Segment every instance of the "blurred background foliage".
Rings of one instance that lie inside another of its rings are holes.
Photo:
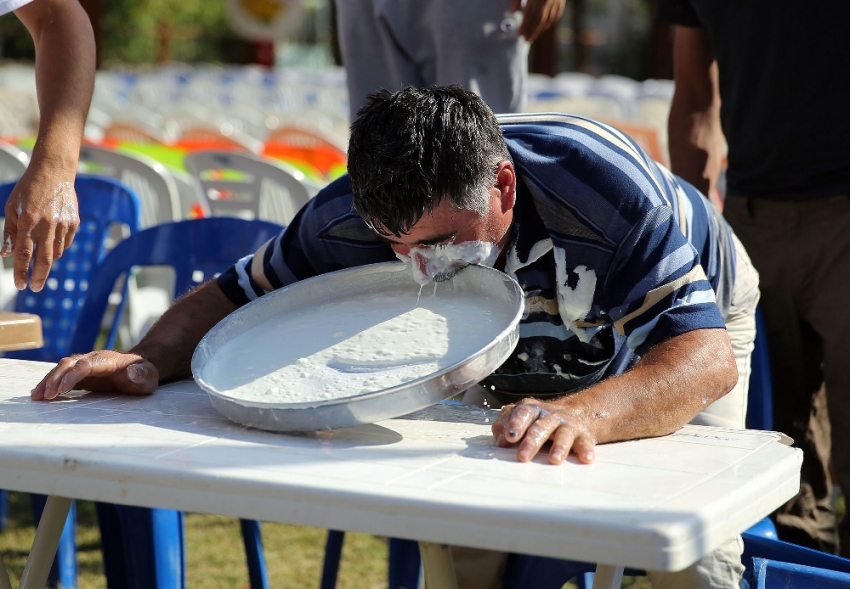
[[[100,14],[99,58],[101,68],[167,62],[248,63],[253,55],[250,44],[238,37],[229,27],[224,0],[80,0],[87,9]],[[651,70],[650,43],[653,25],[652,16],[655,0],[569,0],[564,15],[554,33],[546,68],[536,69],[533,57],[531,70],[551,74],[560,71],[581,71],[595,75],[618,74],[640,80],[650,77],[669,77]],[[276,65],[321,68],[334,63],[332,0],[301,0],[304,16],[300,32],[285,42],[275,43]],[[21,23],[12,15],[0,16],[0,59],[32,60],[33,55],[32,41]]]

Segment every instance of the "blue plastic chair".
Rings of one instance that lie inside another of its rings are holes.
[[[74,353],[91,350],[98,335],[100,322],[115,284],[135,266],[167,265],[175,269],[175,295],[179,296],[223,271],[234,261],[255,250],[282,230],[282,226],[265,221],[214,217],[158,225],[134,234],[118,244],[100,264],[90,282],[87,296],[69,348]],[[122,536],[113,540],[110,549],[116,553],[110,560],[121,565],[106,571],[109,589],[185,589],[185,579],[182,513],[169,510],[152,510],[123,506],[98,504],[99,519],[114,521]],[[241,524],[252,589],[267,589],[268,583],[259,522],[242,519]],[[139,550],[139,546],[153,546],[153,551],[149,553]]]
[[[850,585],[850,574],[819,568],[758,558],[753,559],[754,570],[750,589],[847,589]]]
[[[749,575],[753,569],[752,564],[754,560],[759,558],[834,571],[850,575],[850,559],[840,557],[780,540],[775,537],[767,537],[755,534],[749,530],[742,534],[744,542],[744,551],[742,559]]]
[[[41,292],[24,291],[16,297],[15,311],[37,314],[41,317],[44,343],[43,348],[5,353],[7,358],[56,362],[69,352],[69,335],[79,316],[92,271],[105,254],[110,227],[116,223],[126,225],[132,233],[139,228],[139,207],[135,195],[128,189],[116,181],[93,176],[78,176],[75,181],[81,223],[73,242],[60,259],[54,261],[50,276]],[[74,512],[73,506],[63,532],[48,582],[52,588],[60,585],[66,589],[76,588],[77,582]],[[35,521],[39,521],[46,497],[33,495],[33,513]],[[4,205],[16,184],[12,182],[0,185],[0,200]],[[113,341],[117,331],[117,324],[108,336]],[[5,494],[1,499],[5,511],[6,498]]]
[[[772,385],[767,334],[762,312],[760,306],[756,310],[756,335],[753,352],[751,358],[751,373],[749,385],[748,402],[746,421],[747,429],[771,430],[773,426],[772,395]]]

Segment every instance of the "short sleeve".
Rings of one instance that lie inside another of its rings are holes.
[[[726,328],[715,301],[715,294],[706,276],[697,252],[685,238],[677,226],[671,209],[665,205],[651,209],[620,244],[607,277],[603,303],[617,331],[626,337],[626,343],[636,354],[641,355],[660,342],[693,330],[709,328]]]
[[[659,20],[677,25],[699,28],[703,26],[690,0],[659,0],[657,5],[655,17]]]
[[[3,15],[18,9],[31,2],[31,0],[0,0],[0,15]]]
[[[237,306],[241,306],[271,291],[327,272],[374,263],[396,260],[391,248],[371,231],[363,220],[352,208],[352,199],[348,177],[344,176],[324,189],[304,206],[281,234],[261,246],[256,252],[241,259],[218,277],[217,283],[227,297]]]

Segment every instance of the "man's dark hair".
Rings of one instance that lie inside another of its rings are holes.
[[[382,234],[399,236],[406,233],[426,213],[430,213],[446,197],[455,208],[472,210],[483,216],[489,208],[489,189],[495,182],[494,173],[500,161],[510,159],[499,124],[490,108],[474,93],[455,85],[422,89],[409,87],[394,93],[384,90],[369,95],[353,124],[348,153],[348,166],[355,209],[372,228]]]

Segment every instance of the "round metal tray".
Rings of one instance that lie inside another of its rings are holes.
[[[487,376],[506,360],[518,342],[518,325],[523,312],[523,293],[519,285],[506,274],[484,266],[469,266],[457,274],[451,281],[440,283],[434,296],[452,296],[454,292],[488,299],[488,305],[496,310],[498,325],[504,327],[492,341],[470,356],[451,360],[446,368],[399,386],[342,398],[302,403],[267,403],[248,401],[227,395],[205,379],[205,368],[220,347],[230,340],[266,322],[269,318],[308,309],[316,305],[356,297],[406,294],[416,297],[421,288],[412,279],[409,267],[396,261],[333,272],[299,282],[272,292],[235,311],[210,330],[197,346],[192,359],[192,370],[195,381],[207,392],[214,407],[222,414],[236,422],[261,429],[277,431],[311,431],[349,427],[400,416],[434,404],[468,388]],[[429,296],[431,287],[426,285],[422,296]]]

